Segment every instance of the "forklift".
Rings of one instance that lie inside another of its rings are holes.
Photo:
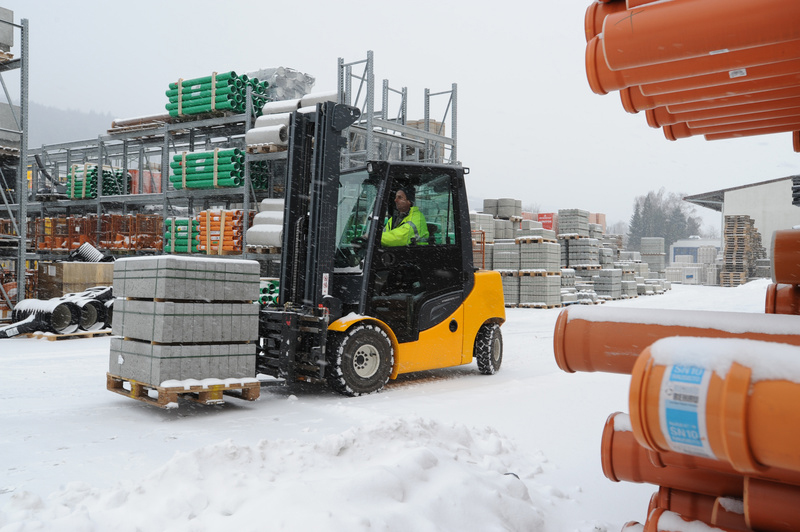
[[[501,367],[503,346],[500,326],[506,318],[500,273],[474,269],[465,177],[469,170],[459,165],[414,163],[399,161],[368,161],[365,166],[341,171],[341,152],[347,143],[345,131],[360,118],[359,108],[329,101],[317,105],[316,113],[293,112],[289,130],[287,175],[278,304],[260,309],[257,372],[289,381],[325,382],[338,392],[352,397],[376,392],[400,374],[468,364],[475,359],[481,374],[493,374]],[[380,242],[385,220],[393,216],[395,194],[400,187],[414,187],[417,207],[424,214],[428,236],[405,246],[383,247]]]

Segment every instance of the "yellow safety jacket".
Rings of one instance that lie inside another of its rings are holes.
[[[386,222],[381,238],[381,245],[387,247],[406,246],[411,244],[424,245],[428,244],[429,233],[427,228],[427,224],[424,216],[416,206],[412,206],[408,214],[396,227],[392,227],[393,218],[389,218]]]

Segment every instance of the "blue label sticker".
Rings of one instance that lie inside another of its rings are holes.
[[[698,447],[702,447],[703,443],[700,436],[700,429],[697,410],[688,410],[666,407],[665,413],[667,428],[671,441],[678,443],[690,445]]]
[[[700,367],[684,365],[674,365],[670,374],[670,380],[674,382],[682,382],[696,384],[701,384],[705,370],[706,369]]]

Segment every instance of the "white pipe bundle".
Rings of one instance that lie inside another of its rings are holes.
[[[317,103],[322,103],[327,101],[338,102],[338,91],[332,91],[330,92],[322,92],[305,95],[300,99],[299,108],[302,108],[312,106],[316,107]]]
[[[284,208],[284,199],[268,198],[263,198],[260,204],[260,211],[272,211],[283,212]]]
[[[267,102],[262,108],[262,115],[266,115],[280,113],[289,113],[295,111],[299,108],[300,100],[301,99],[282,100]]]
[[[285,113],[279,113],[259,116],[255,121],[254,128],[269,127],[267,126],[282,125],[288,127],[291,115],[292,114],[287,112]]]
[[[283,225],[283,213],[276,211],[265,211],[258,213],[254,216],[252,226],[261,225]]]
[[[282,247],[282,232],[283,226],[275,224],[262,224],[260,225],[255,225],[247,230],[246,237],[248,245],[274,247]]]
[[[273,126],[261,127],[248,130],[245,135],[245,141],[247,145],[271,144],[276,145],[283,146],[287,144],[288,136],[286,125],[275,125]]]

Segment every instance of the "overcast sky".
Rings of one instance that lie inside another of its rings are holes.
[[[571,208],[607,213],[608,224],[631,218],[634,197],[662,187],[671,192],[695,194],[797,174],[800,155],[793,152],[790,133],[712,142],[696,137],[672,142],[646,124],[644,113],[634,115],[624,112],[617,92],[602,96],[592,93],[585,78],[583,18],[589,0],[520,3],[503,0],[422,1],[382,2],[353,0],[268,2],[177,0],[122,2],[35,0],[7,0],[0,5],[14,11],[16,21],[27,17],[30,27],[30,100],[52,107],[109,113],[118,118],[164,113],[167,85],[172,81],[232,70],[242,73],[275,66],[291,67],[317,77],[314,91],[336,90],[338,57],[350,62],[366,58],[368,49],[374,52],[377,87],[386,78],[393,88],[408,87],[411,119],[421,118],[424,89],[440,92],[458,83],[458,156],[471,169],[468,184],[470,197],[489,198],[514,197],[545,212]],[[698,207],[705,222],[719,224],[719,214]]]

